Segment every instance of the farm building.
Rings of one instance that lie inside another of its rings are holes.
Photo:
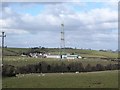
[[[78,59],[83,58],[81,56],[77,55],[69,55],[71,54],[63,55],[53,55],[49,54],[35,53],[30,53],[29,56],[35,58],[50,58],[63,59]]]
[[[30,53],[29,56],[35,58],[39,58],[37,57],[41,58],[45,58],[47,55],[48,54],[36,53]]]
[[[60,58],[60,55],[46,55],[46,58]]]
[[[78,59],[83,58],[81,56],[77,55],[67,55],[67,59]]]
[[[47,55],[46,58],[56,58],[69,59],[78,59],[83,58],[81,56],[77,55],[60,55],[62,56],[58,55]]]

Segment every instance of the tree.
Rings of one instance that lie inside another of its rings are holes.
[[[45,48],[46,47],[41,47],[41,50],[44,50]]]
[[[105,70],[105,67],[103,65],[99,64],[96,65],[96,69],[97,71],[101,71]]]
[[[74,55],[74,53],[73,51],[71,55]]]
[[[89,64],[85,67],[85,71],[90,72],[92,71],[92,68],[90,64]]]
[[[60,66],[60,71],[62,72],[66,72],[67,70],[66,65],[62,62]]]
[[[84,71],[84,67],[82,63],[79,63],[79,72],[83,72]]]
[[[49,64],[47,67],[47,72],[50,72],[51,70],[51,66]]]
[[[41,64],[41,72],[45,72],[43,73],[47,72],[47,68],[48,64],[46,62],[42,61]]]

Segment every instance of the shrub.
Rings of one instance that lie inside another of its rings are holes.
[[[87,72],[91,72],[92,71],[92,67],[89,63],[85,68],[86,73]]]
[[[6,76],[10,77],[15,76],[16,76],[16,68],[14,66],[10,65],[3,65],[2,68],[2,75],[3,77]]]
[[[105,69],[105,67],[103,65],[99,64],[96,65],[96,70],[99,71],[104,71]]]

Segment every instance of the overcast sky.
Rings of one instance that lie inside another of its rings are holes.
[[[1,28],[0,32],[5,31],[5,32],[7,36],[5,39],[5,44],[9,47],[32,47],[36,46],[53,47],[60,47],[61,37],[60,33],[61,31],[61,23],[64,22],[65,38],[65,45],[66,47],[70,47],[98,49],[110,49],[114,50],[118,49],[118,3],[116,2],[66,2],[68,3],[63,2],[59,3],[59,2],[35,3],[21,3],[19,2],[15,3],[11,3],[5,2],[7,3],[0,3],[2,4],[0,10],[1,13],[2,11],[2,15],[0,15],[0,28]]]

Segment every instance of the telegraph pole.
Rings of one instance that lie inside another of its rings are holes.
[[[2,37],[2,60],[3,62],[4,54],[4,38],[6,37],[5,32],[2,32],[2,36],[1,34],[0,37]]]

